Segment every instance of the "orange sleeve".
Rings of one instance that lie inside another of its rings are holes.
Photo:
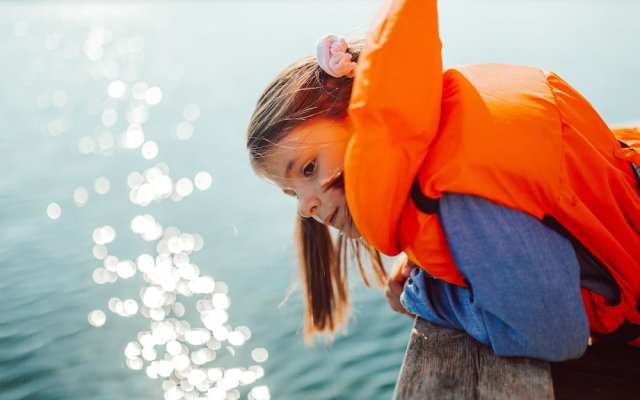
[[[399,253],[396,237],[398,220],[410,190],[411,184],[438,129],[442,88],[441,44],[438,31],[436,0],[389,0],[384,3],[368,33],[364,50],[359,59],[349,110],[349,115],[355,131],[347,149],[345,165],[345,182],[347,201],[356,224],[365,239],[385,254],[393,255]]]

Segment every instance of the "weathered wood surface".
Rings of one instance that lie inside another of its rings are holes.
[[[407,349],[394,394],[394,400],[435,399],[439,400],[458,399],[498,400],[503,399],[554,399],[549,363],[526,358],[506,358],[496,356],[489,347],[483,345],[464,333],[437,326],[418,318],[415,324]]]

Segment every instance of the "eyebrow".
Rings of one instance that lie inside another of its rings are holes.
[[[296,160],[295,158],[291,160],[290,160],[287,165],[285,171],[285,178],[290,178],[291,170],[292,170]]]
[[[290,179],[292,170],[297,161],[301,158],[301,153],[300,149],[295,149],[294,147],[292,157],[288,162],[286,166],[284,175],[285,179]]]

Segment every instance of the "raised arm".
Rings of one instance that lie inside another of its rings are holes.
[[[364,51],[359,60],[349,110],[349,114],[355,130],[347,151],[345,172],[347,200],[356,224],[365,238],[385,254],[397,254],[401,249],[397,248],[395,232],[399,217],[409,193],[411,184],[438,129],[442,87],[441,44],[438,33],[437,4],[436,0],[386,0],[368,34]]]

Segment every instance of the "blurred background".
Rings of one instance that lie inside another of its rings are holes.
[[[0,399],[189,399],[197,393],[208,399],[390,399],[411,328],[411,320],[388,309],[381,291],[365,289],[353,273],[354,316],[346,331],[329,345],[318,339],[312,348],[304,347],[302,336],[302,305],[291,238],[296,203],[251,173],[245,152],[245,129],[257,97],[279,70],[313,51],[317,38],[331,32],[350,37],[364,36],[379,1],[50,1],[0,1],[0,301]],[[633,1],[468,1],[440,1],[440,20],[445,65],[497,62],[532,65],[557,72],[587,97],[610,124],[640,119],[640,3]]]

